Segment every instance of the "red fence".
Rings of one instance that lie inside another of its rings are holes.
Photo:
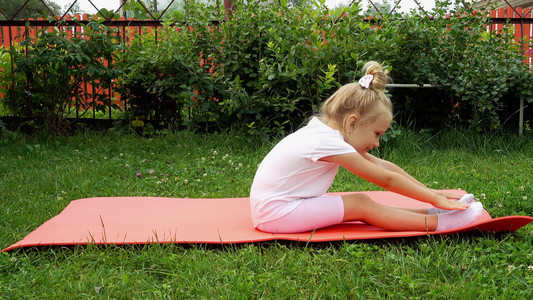
[[[35,38],[40,30],[52,27],[56,30],[67,32],[71,37],[76,33],[81,33],[83,27],[79,24],[89,22],[89,15],[85,14],[84,15],[64,16],[61,20],[61,25],[56,24],[52,25],[48,20],[41,19],[35,20],[30,19],[28,24],[25,20],[0,22],[0,46],[8,50],[11,46],[16,45],[29,38]],[[123,18],[116,20],[105,21],[104,24],[109,26],[113,29],[117,30],[117,34],[121,36],[126,44],[137,35],[149,34],[157,39],[157,27],[162,27],[161,22],[157,21],[136,20]],[[113,91],[113,87],[105,91],[95,89],[90,82],[84,82],[82,88],[85,93],[93,96],[85,99],[83,101],[92,111],[92,117],[96,117],[96,110],[92,109],[99,103],[92,99],[95,94],[104,95],[109,99],[116,99],[112,104],[117,104],[121,107],[125,107],[127,103],[121,101],[120,95]],[[0,92],[0,98],[7,97]],[[1,65],[0,63],[0,72],[4,72]],[[109,118],[113,118],[109,109]],[[80,112],[76,111],[76,118]]]
[[[82,28],[78,23],[87,21],[88,17],[87,15],[80,16],[76,15],[72,17],[66,17],[62,19],[62,26],[52,25],[46,20],[31,20],[31,26],[26,26],[26,21],[9,21],[4,23],[0,22],[0,34],[1,46],[7,49],[12,46],[29,37],[36,37],[38,31],[43,28],[53,26],[58,30],[62,30],[72,32],[81,32]],[[488,31],[498,31],[503,29],[504,24],[510,23],[514,25],[514,33],[517,41],[523,41],[524,49],[525,63],[533,63],[532,55],[533,49],[529,46],[533,39],[533,13],[531,8],[526,9],[509,7],[496,10],[491,13],[492,22],[488,27]],[[117,29],[119,33],[127,44],[136,34],[143,34],[147,33],[153,35],[157,40],[157,27],[161,27],[161,22],[157,21],[147,21],[128,19],[123,19],[105,21],[104,24]],[[90,94],[99,93],[105,93],[109,99],[117,99],[118,103],[122,108],[127,104],[120,101],[120,95],[114,93],[112,87],[107,91],[95,91],[90,83],[84,83],[83,89]],[[85,99],[86,103],[92,103],[93,99]],[[111,110],[109,110],[109,118],[111,118]],[[2,67],[0,64],[0,72],[3,72]],[[0,98],[5,97],[1,93]],[[96,116],[93,109],[93,117]]]
[[[73,16],[64,16],[61,20],[61,25],[52,24],[47,20],[42,19],[34,20],[35,19],[26,20],[0,21],[0,40],[2,41],[1,46],[8,48],[12,45],[17,43],[29,37],[36,37],[37,32],[41,29],[47,27],[54,27],[60,30],[66,30],[70,27],[72,32],[81,32],[81,28],[80,23],[84,23],[90,20],[88,14],[81,15],[77,14]],[[117,20],[115,19],[103,22],[103,24],[110,26],[112,28],[118,28],[120,33],[127,40],[133,37],[134,34],[153,30],[154,28],[163,26],[160,21],[152,20],[138,20],[121,18]],[[27,21],[30,25],[26,26]]]
[[[515,40],[519,42],[523,41],[524,49],[525,63],[532,64],[533,49],[528,43],[533,41],[533,8],[525,8],[527,9],[509,7],[507,8],[502,8],[492,11],[490,15],[491,15],[493,23],[489,27],[489,31],[498,31],[503,29],[504,24],[508,22],[514,24],[514,30]]]

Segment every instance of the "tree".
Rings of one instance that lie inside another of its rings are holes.
[[[369,7],[364,13],[365,16],[371,16],[375,17],[380,15],[380,13],[383,15],[388,15],[392,8],[391,2],[390,4],[388,0],[383,0],[379,2],[375,1],[373,1],[374,7],[371,3]]]
[[[57,4],[49,0],[43,0],[47,7],[39,0],[30,0],[25,4],[26,0],[0,0],[0,20],[9,20],[11,19],[16,20],[23,19],[36,18],[41,17],[47,15],[59,15],[60,13],[61,7]]]
[[[289,6],[295,7],[299,7],[312,6],[313,5],[313,1],[309,0],[289,0],[286,2],[290,5]]]
[[[75,3],[73,6],[72,3],[68,3],[64,5],[63,9],[66,13],[73,14],[82,12],[81,8],[80,7],[79,3]],[[72,8],[71,6],[72,4]]]

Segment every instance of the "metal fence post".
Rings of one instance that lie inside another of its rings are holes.
[[[524,114],[524,97],[522,96],[520,96],[520,103],[519,120],[519,136],[521,137],[523,133],[523,126],[524,120],[523,122]]]

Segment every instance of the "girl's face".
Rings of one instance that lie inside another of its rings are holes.
[[[382,113],[375,121],[364,124],[361,125],[357,124],[357,120],[353,123],[351,132],[345,136],[345,141],[351,145],[358,153],[362,154],[366,153],[374,148],[379,147],[379,138],[383,135],[390,125],[391,119],[388,114]]]

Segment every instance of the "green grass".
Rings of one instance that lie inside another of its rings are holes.
[[[61,248],[21,249],[0,254],[0,299],[158,299],[199,298],[336,299],[420,298],[435,299],[470,299],[474,298],[527,299],[533,292],[533,226],[529,225],[512,234],[465,235],[445,237],[428,237],[367,242],[344,242],[321,244],[291,243],[265,243],[214,247],[203,245],[92,246]],[[265,145],[241,135],[221,134],[204,135],[181,132],[146,139],[122,130],[112,130],[106,133],[84,132],[68,137],[25,136],[17,133],[0,133],[0,248],[5,248],[19,240],[66,207],[70,201],[87,197],[113,196],[224,197],[247,196],[257,165],[275,142]],[[533,162],[533,138],[499,134],[490,136],[451,130],[437,135],[407,133],[380,148],[377,155],[392,160],[432,188],[461,188],[475,194],[493,217],[518,214],[533,216],[531,169]],[[331,191],[379,190],[341,169]]]

